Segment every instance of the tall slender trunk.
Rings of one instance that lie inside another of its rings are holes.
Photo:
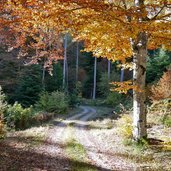
[[[145,87],[146,71],[146,67],[147,47],[147,41],[148,39],[146,33],[142,32],[143,33],[139,33],[136,43],[133,44],[133,60],[134,64],[133,75],[133,80],[135,87],[136,87],[140,90],[134,90],[133,95],[133,136],[136,141],[147,136],[146,121],[146,104],[145,106],[146,98]]]
[[[67,57],[67,35],[65,35],[64,40],[64,55],[63,68],[63,89],[65,89],[66,85],[66,71]]]
[[[45,89],[45,60],[44,58],[42,69],[42,87],[44,91]]]
[[[124,68],[121,68],[121,71],[120,82],[123,82],[124,80]]]
[[[95,56],[94,65],[94,78],[93,91],[93,100],[97,99],[96,98],[96,83],[97,69],[97,59]]]
[[[139,89],[138,91],[136,90],[133,91],[133,138],[137,141],[138,141],[142,138],[148,137],[147,136],[146,117],[146,103],[145,105],[146,99],[145,87],[146,73],[146,65],[147,49],[148,37],[147,33],[143,32],[139,32],[137,35],[137,38],[131,41],[133,52],[133,61],[134,65],[133,72],[133,85]],[[144,0],[134,0],[134,3],[137,8],[137,13],[138,11],[141,15],[142,12],[140,7],[144,5]],[[140,15],[139,19],[138,17],[138,21],[140,24],[143,20],[142,16]],[[141,9],[144,10],[144,8]]]
[[[76,84],[78,80],[78,76],[79,62],[79,42],[77,42],[76,53]]]
[[[69,83],[68,79],[68,74],[69,76],[68,72],[69,74],[68,68],[68,64],[67,55],[66,58],[66,86],[65,90],[67,94],[68,92],[68,81]]]
[[[110,81],[110,77],[111,69],[111,63],[109,59],[108,62],[108,83]]]

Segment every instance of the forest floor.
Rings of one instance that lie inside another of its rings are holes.
[[[47,124],[37,127],[33,127],[27,130],[8,133],[7,138],[0,141],[0,171],[96,171],[94,170],[103,171],[171,171],[171,149],[155,145],[149,147],[145,150],[137,146],[127,146],[123,145],[123,141],[117,130],[117,126],[116,121],[118,117],[117,115],[111,118],[112,113],[112,109],[108,108],[100,107],[80,106],[80,108],[74,111],[67,116],[55,118]],[[171,132],[170,128],[165,129],[162,125],[158,126],[154,125],[152,128],[148,129],[149,136],[152,138],[160,138],[161,136],[168,139],[171,139]]]

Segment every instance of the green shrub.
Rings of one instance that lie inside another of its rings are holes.
[[[169,98],[170,99],[166,99],[157,101],[153,101],[152,105],[148,107],[148,119],[149,123],[156,124],[161,124],[161,123],[166,126],[169,127],[171,126],[171,99]]]
[[[132,122],[132,117],[130,115],[126,114],[122,115],[122,117],[118,119],[117,124],[119,134],[125,139],[132,139],[132,135],[133,137],[132,133],[133,129]]]
[[[7,104],[5,100],[5,95],[2,90],[1,85],[0,88],[0,138],[4,136],[5,132],[4,124],[3,119],[4,112],[7,106]]]
[[[7,104],[5,100],[5,95],[2,90],[1,85],[0,87],[0,114],[3,114],[3,113],[7,106]],[[1,115],[0,116],[1,118]]]
[[[164,115],[161,120],[162,124],[163,124],[167,127],[171,127],[171,114],[169,115]]]
[[[69,104],[72,108],[73,107],[77,105],[80,104],[80,99],[77,94],[73,93],[71,95],[70,93],[69,100]]]
[[[40,98],[37,104],[36,103],[36,108],[39,110],[44,110],[42,111],[50,112],[63,113],[67,111],[68,107],[68,97],[62,92],[56,91],[49,94],[48,92],[43,92],[40,96]]]
[[[121,94],[117,92],[110,92],[108,96],[107,95],[106,104],[111,106],[114,107],[118,105],[122,102],[124,101],[124,96]]]
[[[11,127],[17,129],[24,129],[29,127],[31,119],[32,119],[33,112],[32,111],[32,107],[28,108],[23,108],[20,103],[15,102],[14,105],[9,105],[5,113],[5,120],[8,127]]]

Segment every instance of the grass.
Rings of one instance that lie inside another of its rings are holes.
[[[83,145],[78,142],[75,138],[74,129],[72,126],[68,126],[67,128],[67,132],[65,142],[65,148],[67,155],[70,159],[71,163],[70,162],[71,170],[74,171],[96,171],[97,169],[89,163],[87,156],[86,150]]]
[[[85,150],[84,146],[74,139],[70,139],[66,144],[66,151],[71,160],[71,170],[76,171],[96,171],[97,169],[91,165],[86,164],[84,163],[88,163],[87,158],[86,150]]]

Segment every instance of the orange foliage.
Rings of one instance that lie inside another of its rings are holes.
[[[137,86],[132,84],[134,83],[131,81],[124,81],[122,82],[114,82],[110,83],[110,84],[115,87],[113,87],[109,90],[114,91],[118,91],[120,93],[125,93],[125,95],[128,91],[133,89],[134,90],[137,92],[141,92],[144,90],[142,90]]]
[[[158,48],[161,44],[165,44],[165,48],[171,48],[171,34],[170,30],[171,26],[170,19],[171,15],[170,8],[170,0],[165,1],[161,0],[156,0],[144,1],[144,5],[137,7],[133,0],[124,0],[112,1],[104,0],[100,1],[96,0],[81,0],[77,1],[73,0],[53,0],[49,1],[45,0],[8,0],[8,9],[13,10],[13,15],[18,16],[20,30],[28,30],[27,33],[33,32],[38,28],[46,29],[47,27],[54,28],[55,32],[68,31],[78,40],[84,40],[86,46],[85,51],[92,51],[95,56],[100,57],[106,57],[112,61],[119,60],[125,63],[125,58],[131,57],[133,53],[130,41],[131,38],[135,43],[137,37],[140,32],[146,32],[148,35],[148,49]],[[138,22],[141,17],[144,22]]]
[[[171,98],[171,70],[168,70],[168,71],[164,73],[162,77],[157,84],[158,85],[153,85],[151,89],[152,94],[151,99],[154,100],[158,100],[156,101],[168,98]]]
[[[7,4],[6,9],[9,10],[13,20],[16,20],[12,24],[12,28],[22,35],[28,35],[32,37],[43,33],[43,37],[45,37],[46,43],[44,42],[44,38],[39,37],[40,39],[36,42],[38,47],[38,52],[43,46],[43,51],[50,51],[45,48],[45,44],[48,42],[52,43],[45,36],[51,34],[52,29],[55,35],[66,32],[70,32],[76,40],[84,40],[85,44],[85,51],[92,52],[94,56],[107,58],[112,61],[118,60],[125,64],[127,58],[131,57],[136,53],[132,45],[142,46],[143,42],[139,42],[139,38],[140,33],[145,33],[148,38],[148,44],[146,48],[152,49],[160,47],[162,44],[166,49],[171,49],[171,13],[170,8],[171,0],[149,0],[139,1],[140,5],[137,5],[137,2],[133,0],[7,0]],[[56,49],[53,49],[53,55],[51,54],[47,55],[48,57],[53,56],[57,57]],[[127,83],[124,93],[128,87],[133,87],[133,86]],[[141,87],[139,85],[134,85],[135,90],[137,86]],[[39,55],[35,55],[39,58],[43,54]],[[58,35],[54,37],[58,39]],[[46,65],[49,66],[51,62]],[[21,45],[22,40],[20,40]]]

